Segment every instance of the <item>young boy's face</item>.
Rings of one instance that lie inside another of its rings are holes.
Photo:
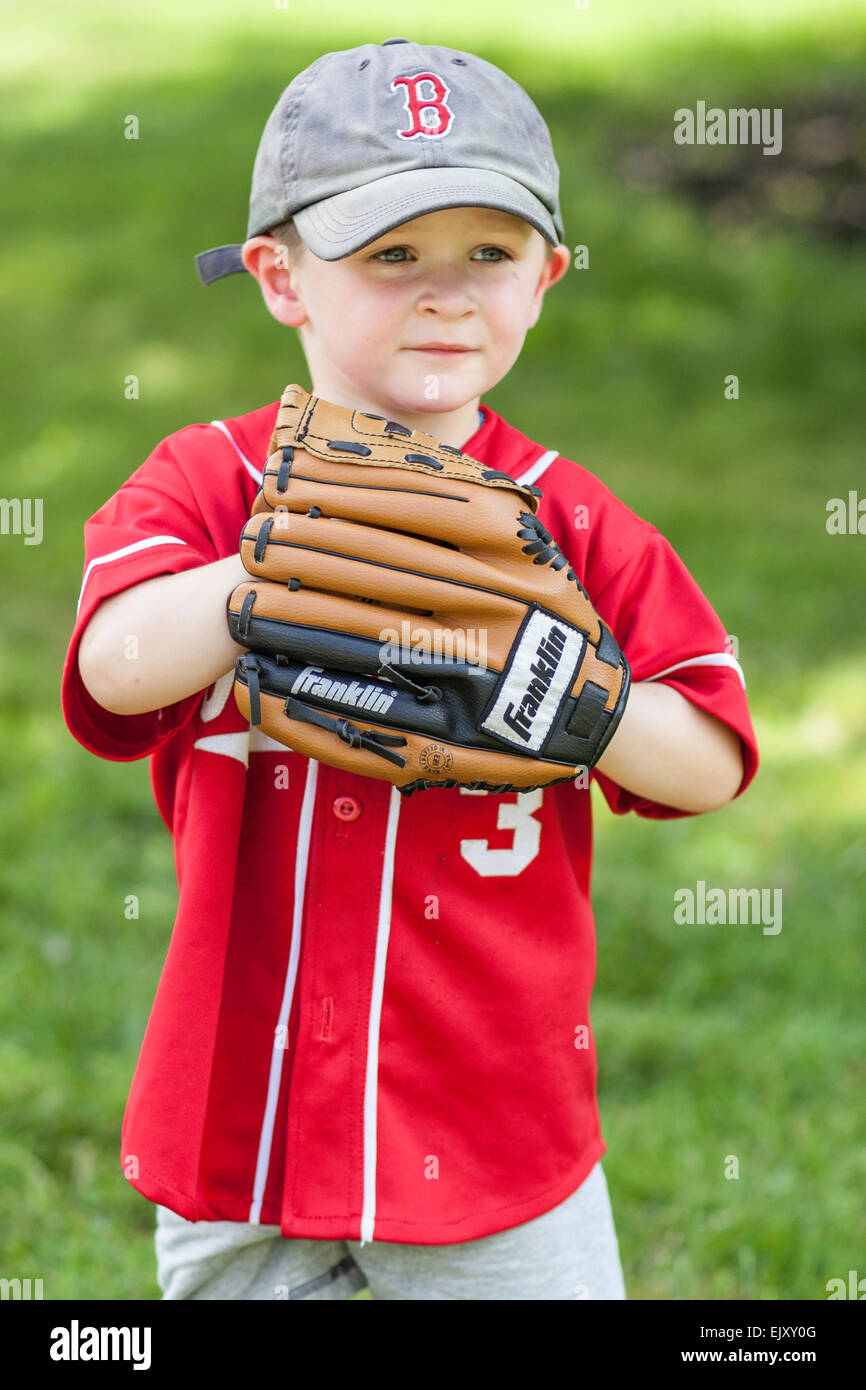
[[[433,212],[402,224],[342,261],[326,262],[304,249],[287,271],[276,267],[270,238],[254,238],[245,249],[245,262],[259,280],[268,306],[279,320],[299,327],[316,394],[338,401],[378,402],[386,413],[452,412],[481,396],[504,377],[518,357],[527,332],[538,319],[545,289],[564,274],[569,260],[567,248],[558,246],[547,259],[547,242],[530,224],[505,212],[477,207],[460,207]],[[264,254],[250,255],[252,248],[265,241]],[[463,351],[436,350],[434,343]]]

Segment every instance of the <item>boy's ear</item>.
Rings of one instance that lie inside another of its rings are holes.
[[[562,244],[553,249],[549,257],[545,259],[531,308],[529,327],[533,327],[539,318],[545,291],[562,278],[570,264],[570,249]]]
[[[285,244],[268,235],[260,235],[247,240],[241,248],[241,258],[246,269],[258,282],[267,308],[278,321],[288,326],[298,327],[305,322],[307,317],[299,296],[295,277],[292,270],[288,249]]]

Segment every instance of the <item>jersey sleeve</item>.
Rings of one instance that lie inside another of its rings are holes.
[[[189,721],[203,693],[193,694],[165,708],[134,715],[117,715],[102,708],[87,691],[78,669],[78,649],[85,629],[100,602],[149,578],[199,567],[219,558],[181,463],[185,435],[204,427],[192,425],[161,442],[147,460],[84,525],[84,566],[75,622],[64,665],[61,686],[61,707],[69,731],[88,750],[109,760],[130,761],[153,753]]]
[[[642,544],[596,596],[590,593],[598,612],[610,626],[630,664],[633,682],[660,681],[673,687],[687,699],[734,730],[741,740],[745,773],[736,795],[742,794],[758,770],[758,749],[747,701],[743,671],[730,651],[725,627],[682,560],[662,534],[650,526]],[[592,773],[613,813],[623,814],[631,810],[648,818],[667,819],[696,814],[642,798],[620,787],[597,768]]]

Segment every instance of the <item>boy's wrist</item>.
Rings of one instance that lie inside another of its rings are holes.
[[[234,554],[216,563],[224,567],[224,571],[221,571],[221,580],[227,585],[226,592],[226,598],[233,588],[246,580],[250,580],[254,577],[247,571],[239,554]]]

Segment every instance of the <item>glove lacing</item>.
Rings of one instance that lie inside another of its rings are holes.
[[[440,688],[432,685],[424,686],[413,681],[403,673],[387,662],[383,662],[378,669],[377,676],[385,675],[395,683],[414,694],[420,703],[435,703],[442,699],[442,692]]]
[[[284,709],[286,716],[336,733],[340,739],[354,749],[363,749],[374,753],[401,768],[405,766],[407,759],[390,751],[391,747],[407,745],[405,737],[359,729],[344,718],[336,719],[289,696],[285,698]]]

